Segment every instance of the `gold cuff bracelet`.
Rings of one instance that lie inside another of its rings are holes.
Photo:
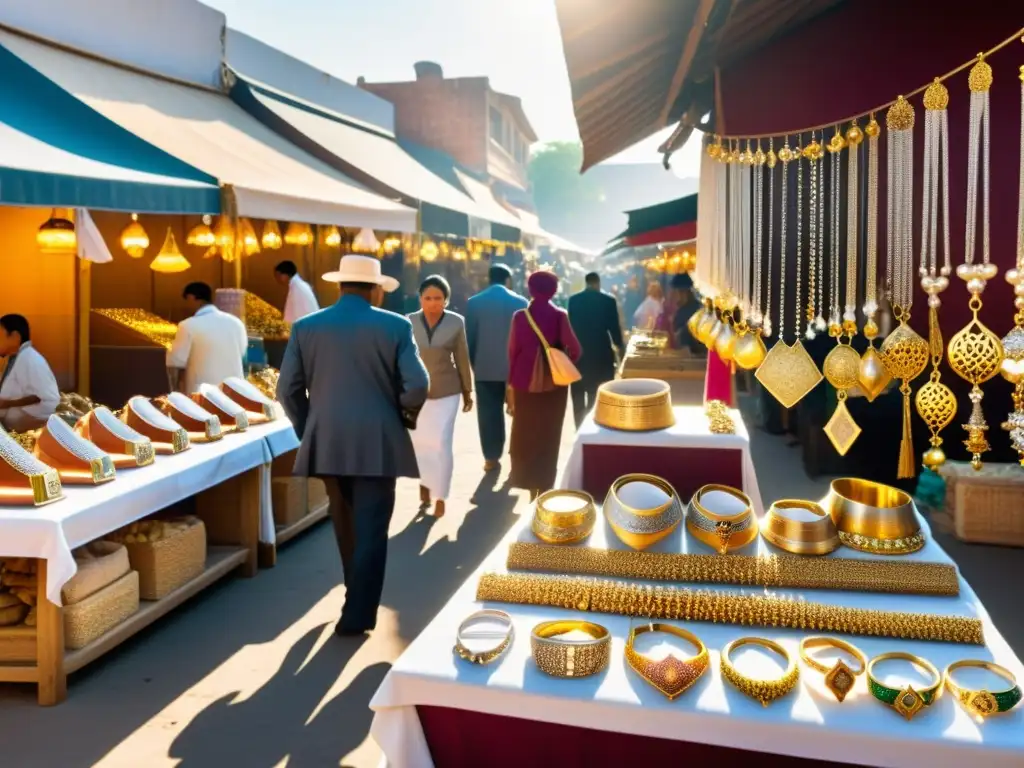
[[[763,538],[771,544],[788,552],[799,555],[821,555],[830,553],[840,545],[836,528],[831,518],[819,504],[810,501],[783,499],[772,504],[760,525],[760,531]],[[814,521],[798,520],[787,515],[786,511],[791,509],[804,510],[818,517]]]
[[[589,536],[593,529],[596,519],[596,508],[593,498],[584,492],[564,490],[551,490],[540,495],[535,502],[535,511],[531,526],[533,533],[540,539],[549,544],[570,544],[575,543]]]
[[[758,533],[758,521],[752,510],[750,498],[741,491],[728,486],[711,484],[704,486],[694,493],[687,510],[686,522],[687,528],[693,536],[703,543],[713,548],[721,554],[725,554],[731,549],[740,549],[753,541]],[[704,502],[705,495],[711,492],[720,492],[736,498],[744,505],[744,510],[736,514],[724,515],[707,508]]]
[[[906,554],[922,549],[924,540],[911,496],[903,491],[880,483],[853,478],[841,478],[832,481],[828,502],[829,510],[838,531],[841,543],[852,548],[876,554]]]
[[[503,611],[490,609],[485,609],[474,612],[461,623],[456,634],[456,643],[452,651],[462,659],[474,664],[486,665],[500,657],[510,646],[514,638],[514,628],[510,615]],[[465,645],[464,641],[467,637],[466,631],[470,623],[486,618],[497,619],[507,624],[507,631],[500,633],[488,633],[476,636],[481,637],[499,637],[503,638],[494,647],[481,651],[472,651]]]
[[[561,620],[541,623],[534,628],[531,635],[531,648],[534,659],[539,669],[549,675],[557,677],[584,677],[598,673],[608,665],[610,654],[610,633],[606,628],[596,623],[574,620]],[[589,635],[588,639],[569,639],[561,636],[573,631],[579,631]]]

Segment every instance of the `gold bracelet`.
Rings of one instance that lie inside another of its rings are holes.
[[[514,628],[510,615],[503,611],[486,609],[475,612],[461,622],[456,634],[456,641],[453,652],[463,659],[471,663],[485,665],[490,663],[502,655],[510,646],[514,637]],[[465,630],[471,622],[477,621],[484,618],[495,618],[507,623],[507,630],[503,635],[503,639],[494,647],[481,652],[471,651],[463,642]]]
[[[664,553],[582,547],[561,547],[531,542],[512,542],[509,548],[507,566],[509,570],[549,572],[688,583],[704,583],[800,589],[818,589],[946,596],[958,596],[959,582],[956,566],[945,563],[923,563],[910,560],[889,559],[879,560],[832,557],[811,559],[789,555],[767,555],[761,556],[733,554],[728,557],[703,554]]]
[[[610,634],[606,628],[596,623],[573,620],[561,620],[541,623],[534,628],[531,635],[532,653],[539,670],[556,677],[584,677],[598,673],[608,665],[610,654]],[[567,639],[560,636],[575,630],[590,634],[590,639]]]
[[[784,499],[774,502],[760,524],[760,532],[763,538],[771,544],[788,552],[799,555],[823,555],[834,551],[840,543],[836,528],[831,518],[819,504],[809,501],[790,499]],[[808,511],[818,518],[811,521],[797,520],[785,514],[788,509],[796,509]]]
[[[535,511],[531,526],[533,533],[544,542],[551,544],[569,544],[578,542],[590,535],[596,520],[596,508],[592,497],[588,494],[577,491],[552,490],[541,494],[535,502]]]
[[[625,657],[631,668],[672,701],[693,685],[709,667],[710,661],[707,649],[701,640],[694,634],[682,628],[669,624],[649,622],[648,624],[631,629],[626,643]],[[669,633],[688,641],[697,648],[697,654],[681,660],[671,653],[657,662],[635,651],[633,646],[636,636],[646,632],[662,632]]]
[[[721,653],[721,668],[722,676],[741,692],[761,702],[765,707],[771,702],[788,694],[795,686],[799,678],[799,671],[794,661],[784,647],[773,641],[756,637],[743,637],[728,644]],[[786,669],[779,678],[766,680],[750,678],[738,672],[731,662],[731,655],[734,650],[745,645],[757,645],[772,651],[783,657],[787,663]]]
[[[758,521],[752,510],[751,502],[748,496],[739,490],[725,485],[710,484],[704,486],[694,493],[687,509],[686,524],[688,531],[697,539],[722,554],[726,553],[731,549],[739,549],[751,543],[758,536]],[[732,515],[724,515],[711,511],[702,504],[704,494],[716,491],[730,495],[740,500],[746,506],[742,512]]]
[[[953,663],[946,668],[944,675],[945,684],[950,693],[954,695],[959,703],[970,712],[980,718],[1007,712],[1015,707],[1022,700],[1022,692],[1012,672],[996,663],[979,660],[962,660]],[[983,668],[1007,680],[1011,686],[1001,691],[991,692],[985,689],[977,690],[961,688],[953,682],[951,673],[955,670],[966,667]]]
[[[867,661],[865,655],[855,646],[845,641],[835,638],[821,636],[805,637],[800,643],[799,650],[801,658],[807,666],[825,675],[825,685],[841,704],[855,685],[856,677],[864,673]],[[831,647],[844,651],[854,659],[856,668],[847,665],[842,659],[838,659],[831,667],[810,656],[809,648]]]
[[[853,478],[841,478],[832,481],[828,501],[829,511],[838,530],[841,543],[845,546],[875,554],[907,554],[921,549],[925,544],[911,496],[901,490],[879,483]]]
[[[984,645],[982,622],[974,617],[953,616],[881,611],[823,604],[772,595],[742,594],[655,585],[642,585],[606,580],[532,574],[486,573],[481,576],[476,595],[478,601],[557,607],[586,611],[658,619],[717,622],[739,625],[764,626],[872,636]]]
[[[605,499],[604,508],[605,517],[618,538],[626,545],[636,550],[645,549],[669,535],[677,526],[684,516],[683,506],[674,488],[664,479],[652,475],[642,474],[629,474],[617,479],[611,486]],[[634,508],[623,502],[619,496],[620,489],[632,483],[642,483],[651,485],[659,489],[668,497],[667,501],[653,508],[645,509]]]
[[[888,652],[872,658],[866,667],[870,693],[879,701],[893,708],[909,721],[926,706],[930,706],[938,696],[942,686],[942,677],[932,663],[923,658],[904,652]],[[893,688],[882,683],[873,675],[874,666],[879,662],[888,660],[905,660],[926,671],[934,678],[934,682],[920,691],[909,685],[901,689]]]

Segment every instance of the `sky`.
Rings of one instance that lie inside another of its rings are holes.
[[[447,77],[488,75],[494,89],[521,97],[526,112],[541,141],[578,139],[556,14],[553,0],[202,0],[225,14],[229,25],[353,84],[360,75],[372,82],[413,79],[413,62],[426,59],[441,64]],[[657,147],[671,131],[670,127],[615,157],[609,162],[661,162]],[[673,171],[680,176],[697,176],[699,159],[695,141],[673,158]]]

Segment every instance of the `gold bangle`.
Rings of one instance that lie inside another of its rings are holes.
[[[693,685],[709,667],[710,661],[707,649],[701,640],[691,632],[670,624],[649,622],[647,625],[631,628],[625,648],[625,657],[630,667],[649,683],[672,701]],[[636,636],[646,632],[662,632],[669,633],[688,641],[697,648],[697,653],[690,657],[680,659],[670,652],[665,658],[656,661],[635,651],[633,646]]]
[[[575,610],[659,619],[714,622],[743,625],[815,630],[825,632],[984,645],[982,622],[974,617],[920,614],[871,610],[824,604],[767,594],[743,594],[585,578],[511,573],[485,573],[480,578],[476,595],[478,601],[557,607]]]
[[[763,538],[771,544],[788,552],[799,555],[823,555],[834,551],[840,544],[836,528],[831,518],[819,504],[809,501],[790,499],[784,499],[774,502],[760,524],[760,532]],[[815,521],[807,521],[797,520],[783,513],[789,509],[799,509],[807,511],[817,516]]]
[[[879,701],[893,708],[909,721],[926,706],[930,706],[938,696],[942,685],[942,678],[937,669],[927,659],[903,652],[888,652],[872,658],[867,666],[867,676],[870,693]],[[901,689],[893,688],[882,683],[873,675],[874,666],[879,662],[888,660],[906,660],[931,674],[935,682],[919,691],[909,684]]]
[[[535,511],[531,526],[533,533],[544,542],[551,544],[569,544],[578,542],[590,535],[596,520],[596,509],[593,498],[588,494],[577,491],[552,490],[541,494],[535,502]],[[558,510],[556,500],[560,498],[576,500],[577,504],[570,510]]]
[[[510,616],[504,611],[485,609],[475,612],[461,622],[456,634],[456,641],[453,652],[463,659],[471,663],[485,665],[490,663],[502,655],[510,646],[514,637],[514,627]],[[507,623],[507,630],[504,634],[502,639],[495,647],[481,652],[471,651],[463,642],[464,632],[470,623],[485,618],[493,618],[501,620]]]
[[[825,675],[825,685],[841,704],[855,685],[856,677],[864,673],[866,668],[866,657],[857,647],[845,641],[835,638],[822,636],[804,637],[799,646],[800,657],[807,666]],[[848,665],[841,659],[837,659],[831,667],[810,656],[809,648],[832,647],[846,652],[856,661],[856,669]]]
[[[841,543],[852,548],[876,554],[907,554],[923,548],[924,540],[911,496],[901,490],[879,483],[853,478],[842,478],[832,481],[828,501],[829,510],[838,531]]]
[[[945,669],[944,678],[946,687],[962,706],[977,717],[983,718],[993,715],[1007,712],[1015,707],[1022,699],[1022,692],[1013,673],[998,664],[980,660],[961,660],[951,664]],[[983,668],[1007,680],[1011,686],[1001,691],[991,692],[985,689],[973,690],[960,687],[953,682],[951,673],[955,670],[966,667]]]
[[[554,677],[584,677],[598,673],[608,665],[610,653],[610,634],[606,628],[596,623],[574,620],[561,620],[541,623],[534,628],[531,635],[532,654],[539,669]],[[589,634],[591,639],[567,639],[559,636],[575,630]]]
[[[728,644],[721,653],[721,666],[722,676],[741,692],[761,702],[765,707],[771,702],[788,694],[795,686],[799,678],[799,671],[794,661],[784,647],[773,641],[757,637],[742,637]],[[766,680],[750,678],[738,672],[731,662],[730,656],[734,650],[745,645],[757,645],[774,652],[783,657],[787,663],[786,669],[780,677]]]
[[[739,549],[749,544],[757,537],[758,531],[757,517],[753,514],[750,498],[743,492],[725,485],[710,484],[702,487],[693,494],[687,511],[686,520],[687,528],[693,536],[703,543],[713,548],[721,554],[725,554],[731,549]],[[744,504],[745,508],[742,512],[732,515],[723,515],[707,509],[702,503],[704,495],[713,491],[722,492],[737,498]]]
[[[760,556],[736,554],[725,557],[717,555],[651,552],[585,547],[561,547],[532,542],[511,542],[506,566],[510,570],[535,571],[688,583],[707,583],[801,589],[822,589],[887,593],[956,596],[960,593],[957,567],[947,563],[924,563],[911,560],[887,559],[819,558],[810,565],[804,557],[776,554]]]
[[[684,516],[682,505],[674,488],[666,481],[656,476],[644,474],[629,474],[617,479],[610,488],[604,503],[604,512],[609,524],[620,540],[632,549],[641,550],[652,545],[669,535],[676,527]],[[618,494],[621,489],[631,483],[646,483],[658,488],[670,498],[664,503],[648,509],[635,508],[623,503]]]

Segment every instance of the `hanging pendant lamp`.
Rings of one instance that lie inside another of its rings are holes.
[[[421,245],[420,254],[422,260],[428,262],[433,262],[438,258],[439,252],[437,244],[430,240],[427,240]]]
[[[333,225],[329,225],[324,231],[323,243],[327,247],[335,248],[340,246],[342,241],[341,233],[337,227]]]
[[[164,243],[155,259],[151,262],[150,267],[154,271],[162,273],[175,273],[184,271],[190,268],[190,264],[180,251],[178,247],[171,228],[168,227]]]
[[[263,249],[270,250],[277,250],[282,247],[283,241],[277,222],[273,220],[267,220],[264,224],[261,241]]]
[[[150,244],[150,240],[145,230],[138,220],[138,214],[134,213],[131,216],[131,221],[123,230],[120,237],[120,244],[130,257],[138,259],[144,256],[146,250]]]
[[[254,228],[250,220],[246,218],[242,218],[239,222],[239,228],[241,233],[243,250],[246,256],[251,256],[260,252],[260,243]]]
[[[188,245],[209,249],[215,245],[216,239],[213,231],[210,226],[212,220],[209,215],[203,215],[201,223],[192,228],[187,235],[186,240]]]
[[[353,240],[352,246],[352,250],[358,253],[371,253],[376,254],[381,247],[381,245],[372,229],[368,228],[362,228]]]
[[[65,254],[77,252],[77,240],[74,223],[68,218],[58,216],[56,208],[51,210],[51,216],[40,227],[36,236],[37,244],[41,253],[46,254]]]
[[[314,235],[310,226],[307,224],[296,222],[290,222],[287,228],[284,237],[284,242],[289,245],[296,246],[308,246],[313,244],[314,240]]]

